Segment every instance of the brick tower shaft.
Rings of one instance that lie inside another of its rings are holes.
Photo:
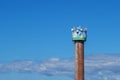
[[[84,41],[75,41],[75,80],[84,80]]]

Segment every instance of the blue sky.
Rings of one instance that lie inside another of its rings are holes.
[[[58,58],[63,59],[74,58],[74,45],[71,38],[71,28],[74,26],[78,26],[87,27],[88,29],[88,39],[86,43],[85,44],[85,55],[89,55],[93,54],[97,55],[106,54],[119,55],[120,51],[119,47],[120,43],[120,36],[119,38],[120,30],[120,21],[120,1],[118,0],[18,0],[0,0],[0,64],[9,63],[16,60],[25,60],[39,61],[48,59],[53,58]],[[9,80],[7,79],[2,79],[5,80]]]
[[[57,80],[74,80],[74,60],[72,59],[65,59],[55,58],[51,58],[46,60],[35,62],[37,61],[28,61],[24,60],[20,61],[14,61],[10,63],[0,63],[0,80]],[[120,79],[120,68],[119,70],[120,64],[119,65],[120,59],[120,55],[90,55],[85,57],[85,80],[118,80]]]

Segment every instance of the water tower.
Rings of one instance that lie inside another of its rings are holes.
[[[84,42],[86,41],[87,37],[87,28],[75,27],[71,29],[72,33],[72,39],[75,45],[75,80],[84,80]]]

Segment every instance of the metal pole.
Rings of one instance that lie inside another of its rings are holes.
[[[84,41],[75,41],[75,80],[84,80]]]

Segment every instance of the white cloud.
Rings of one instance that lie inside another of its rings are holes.
[[[65,60],[64,58],[64,60],[57,58],[52,58],[50,59],[38,62],[32,61],[15,61],[10,63],[0,64],[0,73],[15,72],[22,73],[20,72],[26,73],[24,72],[29,73],[39,73],[45,75],[52,76],[61,75],[74,77],[74,60],[67,59]],[[89,56],[86,56],[85,59],[85,76],[86,80],[120,80],[120,56],[118,55],[93,55]]]

